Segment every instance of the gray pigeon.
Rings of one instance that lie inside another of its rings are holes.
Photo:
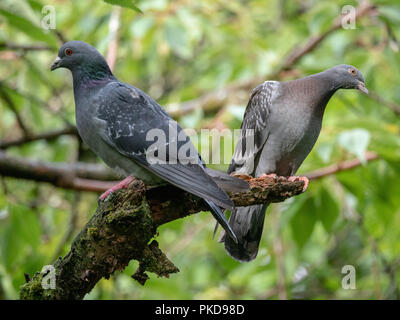
[[[107,165],[128,177],[120,183],[103,194],[100,198],[102,200],[111,192],[128,186],[133,176],[142,180],[147,184],[154,185],[167,182],[204,199],[210,207],[212,214],[230,236],[233,242],[237,241],[236,237],[222,212],[221,208],[234,210],[234,204],[225,192],[217,186],[216,182],[208,175],[204,164],[189,138],[182,129],[158,103],[142,91],[128,84],[120,82],[112,73],[107,63],[101,54],[93,46],[81,41],[72,41],[66,43],[60,48],[58,56],[51,67],[51,71],[61,67],[69,69],[72,73],[75,103],[76,109],[76,122],[78,131],[82,139]],[[183,149],[183,154],[178,153]]]
[[[339,65],[325,71],[301,79],[285,82],[267,81],[255,88],[252,93],[246,109],[241,128],[241,135],[234,152],[231,164],[228,170],[228,174],[247,174],[257,177],[268,175],[290,176],[290,180],[296,179],[295,174],[300,166],[312,149],[319,135],[325,108],[332,95],[339,89],[357,89],[367,94],[363,76],[359,70],[349,65]],[[261,238],[267,205],[256,205],[247,207],[238,207],[231,215],[229,222],[238,239],[239,243],[235,243],[223,235],[220,241],[224,241],[227,252],[237,260],[245,262],[253,260],[257,255],[259,244]],[[305,189],[308,187],[308,178],[302,177],[305,182]]]

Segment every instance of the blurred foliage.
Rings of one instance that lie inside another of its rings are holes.
[[[210,214],[200,214],[161,226],[158,239],[161,247],[182,271],[169,279],[151,278],[143,287],[130,278],[137,266],[135,262],[109,280],[102,280],[86,299],[252,299],[287,298],[320,299],[398,299],[400,295],[400,184],[400,160],[399,117],[388,106],[358,92],[341,90],[332,98],[326,111],[321,135],[315,147],[301,168],[301,174],[347,159],[363,158],[365,150],[378,152],[380,160],[312,182],[306,194],[269,207],[258,257],[252,263],[242,264],[231,259],[212,236],[214,222]],[[50,73],[49,68],[63,40],[79,39],[91,43],[105,55],[111,39],[110,22],[113,11],[120,10],[117,60],[114,72],[120,80],[133,84],[147,92],[164,106],[175,105],[231,83],[267,75],[282,63],[283,57],[294,47],[305,43],[308,38],[328,30],[344,5],[358,6],[356,1],[278,0],[218,0],[188,1],[146,0],[130,2],[134,10],[125,7],[129,1],[1,0],[0,7],[0,88],[9,95],[30,132],[45,132],[74,122],[74,108],[71,76],[67,70]],[[0,298],[16,298],[26,272],[31,275],[68,251],[73,238],[95,210],[97,195],[63,190],[44,184],[0,177]],[[341,63],[353,64],[363,72],[368,89],[392,103],[400,102],[400,57],[399,53],[400,23],[400,7],[397,0],[374,1],[380,14],[358,20],[356,29],[339,29],[327,37],[321,45],[298,62],[289,78],[311,74]],[[79,160],[99,161],[80,146],[74,137],[65,136],[53,141],[39,141],[6,150],[11,154],[32,159],[67,162]],[[238,104],[232,103],[217,111],[205,112],[200,109],[177,119],[183,126],[199,129],[208,125],[217,117],[224,126],[239,129],[247,94]],[[14,113],[2,99],[0,105],[0,138],[5,140],[23,136]],[[353,265],[356,269],[356,290],[341,289],[343,265]],[[47,31],[41,27],[44,5],[53,5],[56,13],[56,29]],[[43,45],[50,50],[21,50],[7,47],[10,43],[28,46]],[[201,141],[205,153],[210,141]],[[123,8],[110,5],[117,3]]]

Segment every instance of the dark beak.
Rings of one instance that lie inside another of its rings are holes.
[[[57,57],[54,61],[52,65],[51,66],[50,70],[52,71],[60,67],[61,58],[59,57]]]
[[[358,89],[366,94],[370,93],[368,91],[368,90],[365,85],[362,81],[359,81],[358,85]]]

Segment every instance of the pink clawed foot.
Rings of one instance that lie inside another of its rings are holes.
[[[265,173],[260,176],[261,178],[268,177],[274,179],[275,181],[278,177],[275,173],[269,174],[265,174]]]
[[[306,177],[291,176],[288,178],[288,182],[289,181],[293,182],[297,180],[302,181],[304,181],[304,186],[302,192],[305,192],[307,190],[309,183],[309,179]]]
[[[100,201],[104,201],[109,195],[116,191],[120,189],[124,189],[128,188],[131,182],[135,180],[135,178],[131,176],[129,176],[116,185],[109,189],[100,196],[99,199]]]

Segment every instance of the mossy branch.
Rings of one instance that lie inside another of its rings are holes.
[[[59,258],[53,265],[55,270],[56,282],[55,289],[43,289],[42,282],[45,275],[39,272],[20,288],[20,299],[82,299],[96,284],[103,277],[107,279],[116,271],[122,271],[132,259],[139,261],[139,268],[132,277],[143,285],[148,278],[147,271],[166,277],[179,270],[158,247],[158,243],[154,239],[159,225],[208,209],[204,200],[170,185],[148,189],[140,180],[134,180],[128,189],[118,191],[107,198],[105,202],[100,202],[94,215],[73,241],[70,252],[63,258]],[[303,181],[290,182],[286,178],[280,177],[276,179],[268,177],[262,178],[253,178],[246,176],[239,177],[249,183],[249,189],[238,191],[226,190],[236,206],[245,206],[273,202],[279,202],[301,193],[303,188]]]

